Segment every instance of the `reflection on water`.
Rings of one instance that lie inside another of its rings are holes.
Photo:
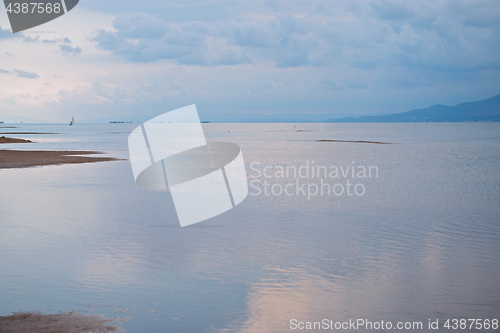
[[[327,318],[336,321],[363,318],[375,321],[423,321],[453,318],[493,318],[500,313],[500,252],[499,193],[500,127],[496,124],[203,124],[208,141],[232,141],[241,147],[250,174],[250,164],[300,166],[311,160],[321,165],[377,165],[380,177],[363,180],[367,190],[363,196],[317,196],[309,200],[303,196],[250,196],[234,210],[196,225],[180,229],[169,194],[143,190],[135,185],[129,163],[125,161],[79,165],[69,165],[0,171],[0,287],[2,291],[0,316],[19,311],[41,310],[49,313],[76,310],[99,314],[134,318],[121,326],[129,332],[288,332],[290,320],[317,321]],[[102,150],[114,157],[127,158],[127,133],[135,124],[76,125],[69,130],[61,125],[20,125],[19,131],[62,133],[55,135],[14,136],[40,142],[31,146],[3,145],[1,149],[67,149]],[[320,142],[314,140],[343,140],[392,142],[398,145]],[[271,183],[285,185],[291,180],[272,178]]]

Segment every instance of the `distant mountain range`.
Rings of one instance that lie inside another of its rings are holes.
[[[500,121],[500,94],[488,99],[474,102],[462,103],[454,106],[436,105],[422,109],[418,109],[396,114],[372,116],[347,117],[339,119],[328,119],[327,122],[342,122],[346,123],[359,122],[471,122]]]
[[[350,123],[361,122],[480,122],[496,122],[500,121],[500,94],[489,99],[473,102],[462,103],[454,106],[436,105],[422,109],[417,109],[401,113],[385,115],[374,115],[350,116],[346,113],[316,114],[270,114],[270,115],[255,113],[222,113],[200,114],[200,120],[204,122],[219,123],[291,123],[324,122]],[[78,123],[96,123],[127,122],[142,123],[148,120],[148,116],[137,116],[113,117],[104,118],[84,119],[78,119]],[[5,121],[5,123],[17,123],[21,122],[30,123],[47,123],[48,121],[34,119],[22,116],[0,116],[0,121]]]

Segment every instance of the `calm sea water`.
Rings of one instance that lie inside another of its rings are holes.
[[[372,321],[423,322],[425,332],[429,321],[439,319],[441,325],[453,318],[500,319],[500,123],[417,123],[413,124],[203,124],[208,141],[234,141],[242,149],[253,194],[267,181],[274,194],[250,195],[234,210],[192,226],[180,229],[170,194],[143,190],[135,185],[129,161],[74,165],[52,166],[0,171],[0,315],[37,310],[52,313],[69,310],[133,318],[121,326],[128,332],[288,332],[292,318],[303,322],[327,319],[342,322],[361,318]],[[5,135],[33,140],[36,144],[1,145],[2,149],[100,150],[113,157],[128,158],[127,137],[136,124],[17,125],[1,124],[0,132],[35,132],[58,133],[47,135]],[[361,178],[346,174],[346,178],[275,178],[279,166],[291,169],[314,164],[331,170],[375,166],[379,177]],[[364,195],[316,195],[309,198],[290,185],[288,195],[277,193],[288,184],[296,184],[297,180],[307,186],[345,184],[348,179]],[[316,140],[361,140],[394,143],[389,145],[358,143],[315,142]],[[268,178],[256,178],[266,165]]]

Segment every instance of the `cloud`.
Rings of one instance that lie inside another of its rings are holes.
[[[166,22],[148,14],[124,12],[115,19],[113,24],[122,38],[135,38],[142,39],[161,38],[169,29],[169,24]]]
[[[8,57],[12,57],[14,55],[12,53],[8,52],[4,52],[4,55]]]
[[[28,36],[24,38],[24,42],[33,43],[35,43],[39,41],[40,40],[40,36],[37,36],[33,38],[34,37]]]
[[[45,39],[41,42],[46,43],[58,43],[71,44],[72,42],[69,38],[65,37],[64,38],[60,38],[50,39]]]
[[[369,87],[368,83],[361,81],[356,81],[352,80],[354,81],[349,81],[346,83],[346,87],[349,89],[368,89]]]
[[[322,84],[330,88],[330,89],[337,90],[344,90],[345,88],[345,86],[337,82],[335,82],[329,79],[324,79],[323,81],[322,79]]]
[[[45,39],[41,40],[39,36],[34,37],[28,36],[24,38],[24,42],[31,43],[36,43],[40,42],[46,44],[54,44],[59,43],[66,44],[70,44],[73,42],[68,38],[67,37],[61,38]]]
[[[14,71],[17,75],[18,76],[22,78],[38,78],[39,76],[38,74],[31,72],[24,71],[22,70],[14,69]]]
[[[99,30],[93,39],[98,47],[112,52],[132,62],[151,62],[163,60],[172,60],[179,64],[209,66],[242,64],[252,62],[239,48],[229,45],[223,36],[214,36],[209,34],[213,28],[210,23],[200,22],[192,22],[172,27],[160,20],[141,13],[123,13],[114,20],[114,27],[118,30],[114,32]]]
[[[378,17],[383,20],[394,21],[399,21],[407,19],[414,17],[414,14],[408,6],[405,6],[404,2],[385,1],[383,2],[373,2],[369,4],[375,11],[377,16]]]
[[[408,68],[419,68],[446,71],[500,68],[500,59],[496,45],[500,45],[500,24],[496,18],[500,13],[500,8],[494,0],[484,0],[474,5],[468,2],[429,1],[422,5],[409,2],[375,0],[370,2],[350,1],[322,2],[320,6],[275,2],[266,15],[248,15],[243,18],[171,23],[146,13],[121,13],[113,21],[113,30],[101,30],[96,32],[92,40],[97,46],[129,61],[145,63],[165,60],[176,63],[203,66],[232,65],[263,62],[272,62],[277,68],[286,68],[308,66],[329,66],[340,63],[354,68],[367,69],[399,67]],[[272,9],[278,5],[280,10]]]
[[[60,50],[62,51],[63,55],[76,54],[80,54],[82,51],[83,50],[79,47],[74,47],[67,45],[59,45]]]
[[[114,103],[118,101],[124,101],[131,102],[130,98],[131,94],[130,89],[122,85],[109,84],[105,84],[98,82],[93,82],[89,85],[70,89],[66,88],[62,89],[56,95],[58,100],[62,103],[80,104],[93,105]]]
[[[223,32],[224,27],[220,24],[215,24],[204,22],[189,22],[179,25],[171,25],[164,21],[147,14],[139,13],[122,13],[114,20],[113,25],[116,31],[99,31],[93,39],[98,47],[112,52],[132,62],[151,62],[163,60],[170,60],[180,64],[208,66],[229,65],[250,63],[251,61],[245,53],[243,49],[229,43]]]
[[[254,22],[247,20],[240,22],[232,21],[200,22],[189,22],[178,25],[171,25],[150,15],[139,13],[122,13],[114,21],[113,25],[116,31],[98,31],[92,40],[96,43],[98,47],[112,52],[132,62],[152,62],[162,60],[170,60],[180,64],[208,66],[247,64],[253,62],[250,58],[251,52],[256,59],[271,56],[276,62],[278,67],[294,67],[317,62],[318,52],[309,53],[308,49],[318,44],[314,37],[309,36],[304,22],[288,17],[278,20],[273,18],[268,20]]]
[[[23,35],[19,33],[14,34],[11,30],[7,29],[3,29],[0,25],[0,41],[3,40],[10,39],[14,39],[18,38],[23,37]]]
[[[5,74],[10,73],[10,71],[2,69],[0,69],[0,73]]]
[[[6,95],[18,96],[19,105],[33,105],[33,112],[39,112],[46,103],[59,103],[61,110],[75,105],[96,115],[100,112],[119,113],[155,112],[171,106],[175,108],[195,102],[224,112],[253,111],[271,113],[304,110],[308,112],[371,112],[391,110],[400,111],[438,103],[449,104],[482,99],[498,93],[500,61],[500,7],[495,0],[424,0],[416,2],[393,0],[335,0],[298,1],[270,0],[250,2],[206,2],[198,0],[180,3],[149,2],[140,7],[141,13],[118,13],[121,9],[135,10],[130,1],[108,0],[104,2],[89,0],[89,5],[96,11],[76,25],[70,34],[29,34],[33,39],[40,35],[36,43],[24,43],[25,36],[20,37],[6,29],[0,29],[0,68],[11,70],[0,78],[14,81],[2,88]],[[41,78],[28,81],[17,76],[16,67],[40,74]],[[10,50],[16,56],[8,59],[3,52]],[[45,73],[50,66],[59,78]],[[93,45],[84,46],[89,35]],[[24,96],[30,91],[32,103]],[[54,59],[62,65],[54,67]],[[47,112],[54,112],[51,104]]]

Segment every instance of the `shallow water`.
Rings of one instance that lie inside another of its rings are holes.
[[[354,184],[364,184],[364,195],[316,195],[309,198],[294,190],[292,195],[250,195],[233,210],[193,226],[180,228],[170,194],[143,190],[135,185],[129,161],[42,167],[0,171],[0,316],[19,311],[41,310],[47,313],[76,310],[97,314],[134,318],[121,326],[128,332],[284,332],[290,330],[290,320],[319,321],[325,318],[340,322],[364,318],[372,321],[413,322],[439,319],[442,331],[446,319],[461,318],[500,319],[500,123],[418,123],[414,124],[203,124],[208,142],[227,141],[240,144],[246,164],[249,180],[267,181],[277,191],[290,183],[295,184],[298,178],[254,178],[266,165],[271,172],[279,167],[324,166],[328,167],[377,166],[378,177],[322,178],[332,186],[349,180]],[[100,150],[113,157],[127,158],[127,135],[138,124],[14,125],[18,128],[2,129],[0,124],[0,132],[48,132],[54,135],[5,135],[33,140],[38,143],[1,145],[2,149]],[[315,140],[362,140],[394,143],[389,145],[323,142]],[[321,178],[298,179],[300,184],[321,184]],[[250,192],[257,193],[255,182]]]

